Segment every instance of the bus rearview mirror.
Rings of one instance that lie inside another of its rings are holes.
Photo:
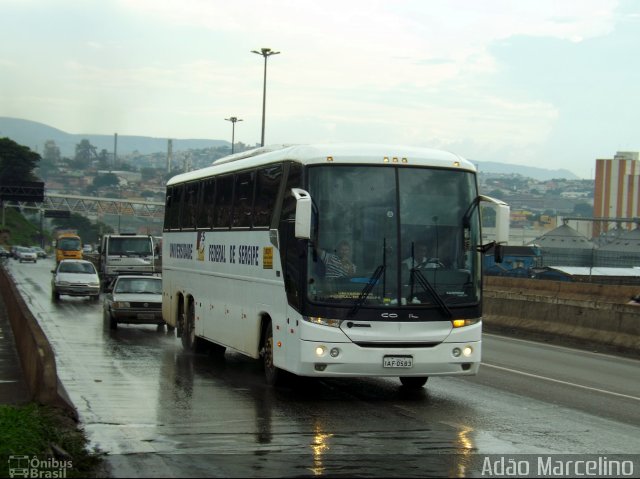
[[[297,188],[292,188],[292,193],[296,200],[295,227],[295,237],[299,239],[311,239],[312,200],[310,194],[304,190]]]

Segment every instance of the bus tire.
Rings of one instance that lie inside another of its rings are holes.
[[[181,337],[183,348],[187,351],[194,351],[195,347],[195,309],[193,301],[189,301],[187,307],[187,311],[182,313],[182,332]]]
[[[263,358],[265,377],[266,383],[270,386],[276,386],[282,384],[283,382],[285,372],[281,370],[274,365],[273,355],[274,347],[272,323],[268,321],[265,331],[263,353]]]
[[[416,389],[414,390],[420,389],[427,383],[428,377],[399,377],[400,381],[403,387],[410,389]]]

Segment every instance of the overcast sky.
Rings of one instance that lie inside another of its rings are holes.
[[[235,127],[235,139],[250,145],[260,142],[264,59],[250,51],[266,47],[282,52],[268,59],[265,144],[358,141],[444,148],[471,159],[569,170],[583,178],[593,178],[596,158],[611,158],[618,151],[640,151],[640,1],[629,0],[157,0],[0,0],[0,115],[41,122],[70,133],[136,135],[180,139],[193,138],[231,140],[231,115],[243,119]]]

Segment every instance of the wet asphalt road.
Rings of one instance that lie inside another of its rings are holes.
[[[35,264],[9,264],[19,289],[50,340],[56,354],[58,374],[77,410],[92,445],[107,453],[107,460],[112,477],[268,477],[357,476],[378,477],[477,476],[481,459],[488,454],[637,454],[640,450],[640,400],[639,361],[571,350],[486,334],[483,347],[484,364],[478,376],[470,378],[431,378],[423,390],[411,393],[400,389],[398,379],[359,379],[304,381],[287,388],[270,389],[264,383],[259,362],[228,352],[223,360],[183,353],[179,339],[152,326],[121,325],[112,332],[102,318],[102,303],[64,296],[58,304],[51,302],[50,281],[53,260],[42,260]]]

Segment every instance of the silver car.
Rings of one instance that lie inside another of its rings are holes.
[[[162,315],[162,281],[160,277],[148,275],[120,275],[114,281],[110,290],[104,297],[103,306],[105,320],[109,320],[111,329],[117,329],[118,323],[141,324],[156,324],[160,330],[165,324]]]
[[[38,246],[31,246],[30,248],[37,254],[38,258],[47,258],[48,256],[44,249]]]
[[[18,259],[20,263],[25,262],[31,262],[36,263],[38,258],[37,253],[33,249],[26,247],[18,246],[16,249],[16,259]]]
[[[51,283],[52,291],[52,300],[58,302],[60,295],[81,296],[88,296],[95,301],[99,300],[100,290],[100,281],[97,272],[93,263],[85,260],[69,259],[65,259],[60,261],[55,270],[52,270],[53,276]]]

